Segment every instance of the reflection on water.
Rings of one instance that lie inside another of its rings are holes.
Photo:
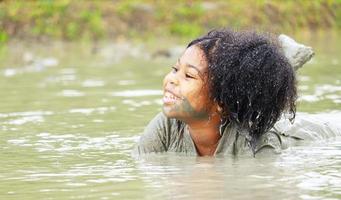
[[[24,60],[28,64],[20,68],[8,68],[3,71],[3,75],[6,77],[10,77],[18,74],[30,72],[39,72],[44,70],[50,67],[54,67],[58,65],[59,64],[57,59],[53,58],[48,58],[32,60],[24,58]]]
[[[315,102],[320,101],[326,99],[328,99],[332,101],[336,104],[341,103],[341,97],[339,93],[341,93],[341,85],[335,85],[325,84],[323,85],[319,85],[315,86],[314,92],[313,94],[305,95],[301,96],[299,100],[302,101]],[[300,89],[303,89],[307,90],[306,87],[300,87]]]
[[[162,91],[160,90],[127,90],[125,91],[120,91],[112,93],[112,96],[125,97],[129,97],[146,96],[158,96],[162,95]]]
[[[338,199],[341,189],[339,186],[341,182],[340,176],[341,142],[334,141],[318,145],[292,148],[286,151],[280,156],[275,156],[259,159],[237,158],[239,159],[225,158],[191,158],[172,155],[151,155],[138,162],[138,168],[141,172],[145,181],[152,192],[148,195],[154,199],[167,197],[173,199],[247,199],[251,197],[255,199]]]
[[[205,158],[187,157],[173,154],[159,155],[152,155],[136,160],[130,156],[130,152],[146,124],[160,109],[162,92],[161,87],[162,78],[176,59],[159,58],[154,60],[139,46],[134,48],[130,45],[110,45],[99,50],[99,55],[77,55],[75,50],[75,55],[63,56],[44,50],[28,53],[30,49],[11,56],[24,59],[20,62],[14,58],[0,63],[0,93],[2,98],[0,108],[0,199],[197,199],[339,199],[341,194],[341,138],[337,137],[287,149],[280,155],[252,159],[248,158]],[[340,121],[341,117],[341,66],[336,54],[326,55],[318,51],[317,56],[305,67],[299,71],[299,88],[300,92],[298,117],[305,119],[317,118],[341,129]],[[124,49],[115,58],[116,46]],[[126,56],[123,52],[129,52]]]

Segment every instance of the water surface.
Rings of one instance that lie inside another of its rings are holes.
[[[89,44],[62,44],[56,43],[44,45],[13,43],[6,49],[6,53],[1,56],[0,71],[0,92],[1,96],[0,111],[0,199],[202,199],[341,199],[341,140],[338,138],[290,148],[281,154],[263,158],[207,158],[185,157],[171,154],[163,155],[151,155],[139,160],[131,159],[130,152],[146,124],[156,113],[160,112],[162,79],[176,60],[176,57],[166,58],[161,57],[153,58],[147,47],[140,44],[112,44],[100,43],[95,52]],[[300,96],[298,108],[300,114],[322,119],[332,124],[338,124],[341,120],[341,65],[339,55],[341,45],[339,38],[333,38],[314,40],[300,36],[302,40],[316,48],[316,57],[298,72]]]

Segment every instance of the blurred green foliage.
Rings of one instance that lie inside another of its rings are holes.
[[[84,38],[91,39],[129,37],[173,36],[178,37],[195,37],[210,29],[223,27],[242,28],[254,28],[273,31],[293,32],[305,29],[311,30],[324,29],[341,29],[341,0],[303,0],[299,1],[291,0],[282,1],[278,0],[259,0],[255,1],[239,0],[218,1],[208,0],[130,0],[101,1],[69,0],[34,0],[26,1],[2,0],[0,4],[0,43],[6,41],[10,38],[53,38],[71,40],[76,40]]]

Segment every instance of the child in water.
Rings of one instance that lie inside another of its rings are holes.
[[[297,93],[295,72],[278,41],[273,39],[267,35],[263,35],[253,32],[237,32],[229,30],[214,30],[205,35],[190,42],[183,54],[165,77],[163,83],[164,94],[162,112],[157,115],[148,125],[134,150],[134,154],[142,154],[154,152],[175,152],[201,156],[216,156],[248,154],[254,156],[260,152],[271,151],[280,152],[289,142],[304,139],[283,133],[274,127],[275,123],[279,120],[283,113],[290,115],[289,120],[295,119]]]

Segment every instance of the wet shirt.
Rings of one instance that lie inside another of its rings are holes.
[[[188,155],[198,155],[195,145],[191,137],[186,124],[178,120],[166,117],[163,113],[159,113],[148,125],[135,148],[135,153],[142,154],[153,152],[173,152],[182,153]],[[217,147],[214,153],[215,156],[226,155],[233,155],[244,154],[246,153],[252,155],[252,152],[247,139],[246,136],[237,131],[237,125],[230,123],[220,129],[222,137],[220,139]],[[258,141],[256,148],[256,152],[264,148],[271,148],[276,152],[280,151],[282,144],[281,136],[276,131],[270,131],[263,135]]]
[[[178,120],[166,117],[163,113],[159,113],[148,125],[132,153],[138,155],[149,153],[168,152],[172,152],[190,155],[198,155],[195,145],[191,137],[186,124]],[[308,141],[324,139],[337,136],[341,136],[341,129],[334,129],[326,123],[323,123],[304,117],[296,121],[294,125],[290,124],[288,120],[279,120],[272,129],[261,136],[258,140],[256,146],[256,154],[263,152],[269,152],[279,153],[288,147],[297,145],[303,141]],[[236,124],[230,123],[220,128],[222,137],[220,139],[214,154],[216,156],[238,155],[245,154],[253,156],[253,153],[245,135],[238,131]]]

